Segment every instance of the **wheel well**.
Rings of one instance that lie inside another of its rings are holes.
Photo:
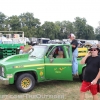
[[[14,81],[16,81],[17,77],[20,76],[21,74],[28,73],[31,74],[34,77],[36,82],[37,82],[37,75],[36,75],[36,72],[33,71],[23,71],[23,72],[18,72],[14,75]],[[14,83],[15,83],[15,82]]]

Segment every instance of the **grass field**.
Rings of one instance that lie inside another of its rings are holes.
[[[18,92],[14,85],[4,86],[5,85],[0,85],[0,100],[23,100],[21,99],[28,100],[79,100],[80,89],[81,81],[80,83],[79,79],[75,79],[74,81],[51,81],[40,83],[36,83],[36,85],[34,89],[30,92],[26,93],[22,93]],[[92,96],[90,92],[88,92],[87,91],[85,100],[92,100]],[[99,97],[100,99],[100,95],[99,93]]]

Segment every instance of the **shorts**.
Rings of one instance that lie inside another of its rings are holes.
[[[91,95],[96,95],[97,93],[97,84],[93,85],[91,85],[91,82],[89,82],[83,81],[80,89],[81,92],[85,92],[91,90],[89,91],[93,94]]]

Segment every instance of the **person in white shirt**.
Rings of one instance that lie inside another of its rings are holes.
[[[30,52],[32,51],[33,47],[31,46],[28,48],[26,50],[24,46],[20,46],[20,49],[19,54],[31,53]]]

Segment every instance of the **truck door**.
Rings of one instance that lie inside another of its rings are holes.
[[[67,46],[56,46],[54,47],[53,47],[51,51],[50,51],[45,59],[45,75],[47,76],[45,76],[47,80],[72,80],[72,65],[71,61],[72,63],[70,55],[67,49],[69,49],[69,47]],[[58,51],[61,51],[59,50],[60,48],[63,53],[63,58],[60,58],[58,53]]]

